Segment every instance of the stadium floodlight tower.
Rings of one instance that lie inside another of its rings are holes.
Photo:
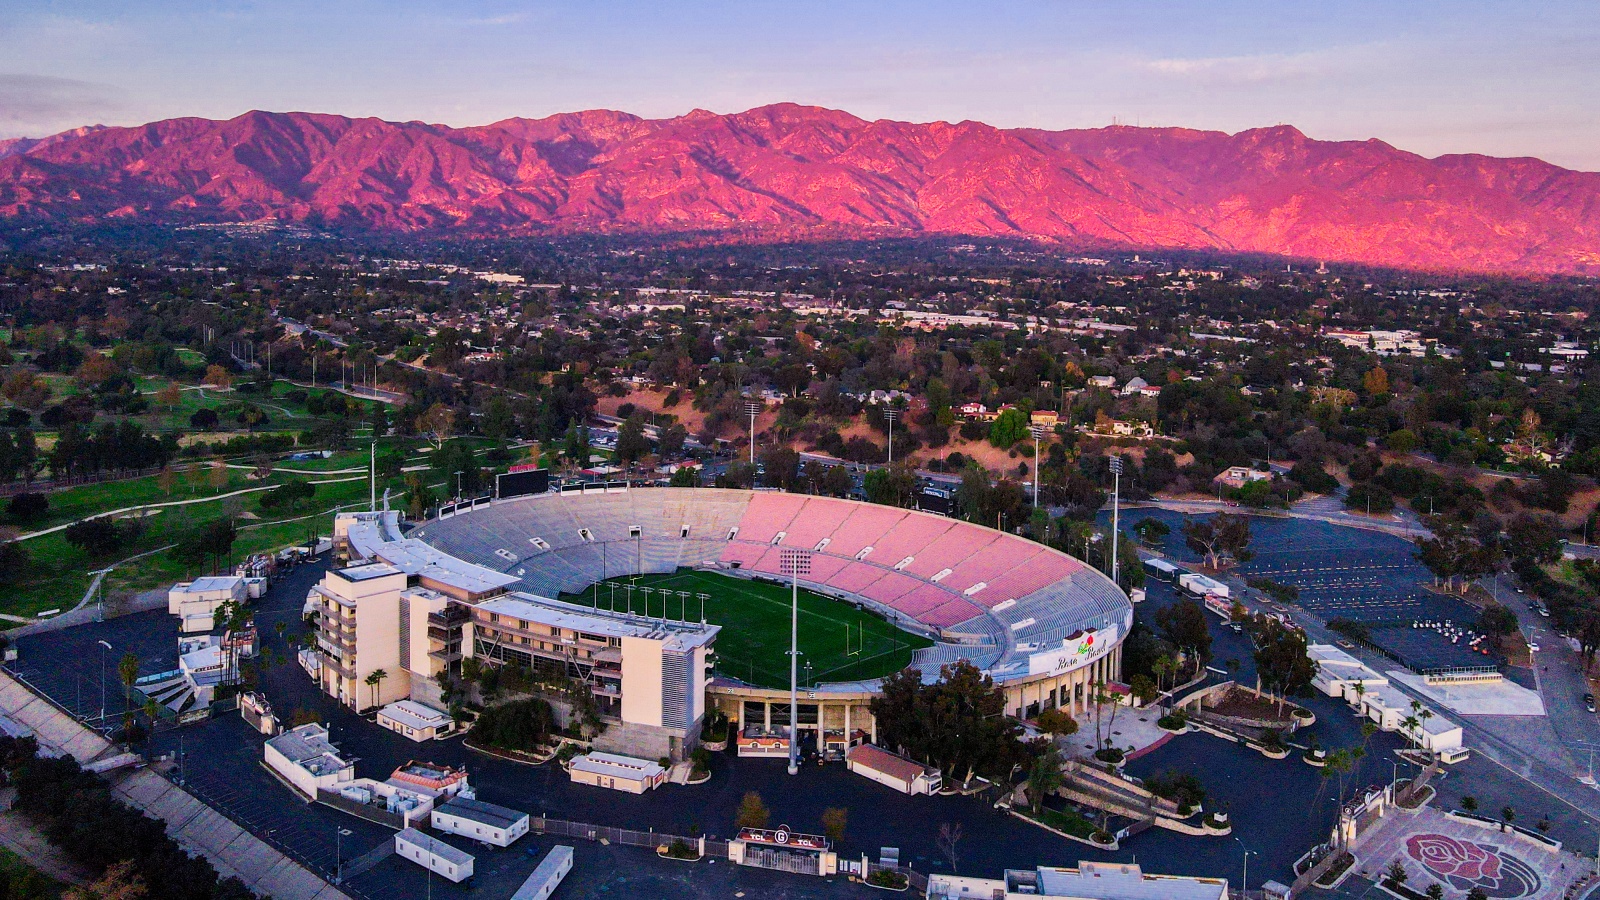
[[[750,447],[750,463],[753,468],[756,464],[755,441],[756,418],[763,409],[763,405],[758,399],[750,398],[745,401],[745,410],[750,419],[749,435]]]
[[[1042,424],[1032,424],[1029,429],[1033,438],[1035,445],[1033,480],[1033,506],[1037,509],[1039,502],[1040,462],[1040,442],[1048,433],[1047,427]]]
[[[1120,478],[1123,468],[1123,461],[1120,455],[1113,455],[1109,462],[1111,470],[1114,476],[1111,576],[1114,583],[1120,588],[1119,569],[1120,562],[1119,555],[1119,534]]]
[[[893,426],[895,421],[900,417],[901,411],[885,403],[885,407],[882,413],[887,425],[888,453],[888,465],[892,466],[893,460]]]
[[[799,772],[798,729],[798,661],[797,632],[798,610],[798,577],[802,574],[809,575],[811,570],[811,557],[806,551],[796,548],[783,548],[780,553],[781,573],[790,575],[792,580],[790,669],[791,679],[789,722],[789,753],[788,774],[795,775]]]

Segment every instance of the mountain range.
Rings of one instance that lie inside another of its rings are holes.
[[[1428,158],[1377,141],[1318,141],[1287,125],[1227,133],[1176,128],[1002,129],[980,123],[872,121],[824,108],[779,104],[726,115],[700,111],[656,121],[605,109],[463,127],[306,113],[251,112],[225,121],[181,117],[134,127],[86,127],[39,140],[0,141],[0,222],[128,220],[167,224],[274,219],[334,228],[489,236],[586,233],[709,234],[712,239],[743,240],[936,235],[1036,239],[1079,250],[1185,248],[1419,269],[1521,273],[1600,274],[1600,173],[1572,171],[1536,159],[1457,155]]]

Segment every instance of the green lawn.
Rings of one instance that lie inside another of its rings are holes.
[[[709,595],[704,604],[705,620],[723,627],[716,641],[717,670],[757,686],[781,688],[789,685],[787,655],[790,638],[791,589],[773,584],[684,569],[672,575],[651,575],[610,580],[566,601],[624,609],[629,601],[624,585],[688,592],[687,615],[692,619],[700,616],[699,592]],[[805,664],[810,662],[809,683],[855,681],[881,677],[909,665],[914,650],[932,645],[928,639],[905,632],[878,615],[801,588],[799,595],[798,637],[802,684],[809,682]],[[631,593],[633,611],[654,616],[678,617],[684,613],[684,602],[674,592],[664,604],[662,594],[651,592],[646,609],[646,596],[637,589]]]
[[[7,849],[0,848],[0,896],[19,898],[19,900],[54,900],[62,895],[64,886],[35,869],[15,853]]]
[[[72,609],[82,598],[90,582],[89,571],[172,543],[191,526],[217,518],[231,511],[263,515],[255,494],[238,498],[169,509],[150,517],[145,531],[136,541],[118,550],[111,560],[93,560],[66,542],[60,532],[23,542],[29,556],[28,569],[18,583],[0,592],[0,613],[29,617],[49,608]],[[366,504],[369,488],[364,480],[318,486],[315,498],[295,511],[281,511],[263,519],[238,518],[239,531],[232,553],[235,563],[254,552],[274,550],[304,542],[312,530],[325,537],[331,530],[333,509],[339,507]],[[107,595],[138,592],[209,573],[201,567],[184,565],[163,551],[118,567],[104,584]],[[396,489],[390,500],[403,503],[403,485],[397,481],[387,485]],[[380,496],[385,484],[378,485]]]

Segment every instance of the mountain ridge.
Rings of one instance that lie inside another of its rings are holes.
[[[699,110],[673,119],[647,119],[616,110],[590,110],[462,127],[320,113],[252,111],[230,119],[175,118],[129,127],[88,127],[38,140],[0,141],[0,221],[182,223],[265,219],[384,231],[490,236],[577,233],[776,235],[930,235],[1037,239],[1076,249],[1178,249],[1267,254],[1405,268],[1543,274],[1600,274],[1600,174],[1568,170],[1537,159],[1453,154],[1430,159],[1378,141],[1318,141],[1287,124],[1229,134],[1188,128],[1002,129],[976,121],[911,123],[794,104],[775,104],[728,115]]]

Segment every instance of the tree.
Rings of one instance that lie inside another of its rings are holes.
[[[136,861],[129,859],[110,865],[95,882],[85,887],[73,887],[62,894],[63,900],[143,900],[150,895],[145,881],[138,872]]]
[[[644,432],[644,422],[636,416],[625,420],[620,427],[616,449],[617,458],[625,465],[633,464],[649,454],[650,442]]]
[[[1147,704],[1154,700],[1159,692],[1154,681],[1148,676],[1142,673],[1135,673],[1129,680],[1129,685],[1132,695],[1142,704]]]
[[[1507,552],[1514,560],[1525,560],[1540,565],[1552,564],[1560,559],[1562,550],[1559,524],[1553,516],[1522,513],[1515,516],[1507,526]]]
[[[1182,528],[1186,544],[1191,551],[1202,555],[1212,569],[1220,569],[1225,560],[1247,562],[1253,557],[1248,548],[1251,538],[1248,516],[1219,512],[1208,520],[1185,517]]]
[[[916,484],[915,476],[910,470],[897,466],[892,469],[875,469],[867,473],[863,480],[863,488],[868,502],[903,508],[910,508],[914,503]]]
[[[936,841],[937,846],[942,855],[950,862],[952,872],[958,872],[958,846],[963,836],[963,829],[960,823],[947,823],[940,826]]]
[[[736,814],[735,827],[740,828],[765,828],[770,820],[771,816],[770,811],[757,791],[748,791],[743,796]]]
[[[939,680],[925,685],[919,670],[907,668],[884,679],[880,695],[872,700],[871,708],[879,727],[880,742],[941,769],[948,778],[964,780],[975,773],[1000,776],[1022,759],[1021,726],[1007,717],[1004,691],[991,677],[964,659],[941,667]]]
[[[673,472],[669,482],[669,487],[690,488],[699,487],[700,473],[698,466],[688,465],[682,465]]]
[[[156,400],[170,412],[182,401],[182,386],[176,382],[170,382],[156,392]]]
[[[427,438],[434,446],[436,450],[442,449],[446,441],[452,436],[456,413],[442,403],[435,403],[417,417],[416,426],[417,432]]]
[[[1211,637],[1204,609],[1200,603],[1185,597],[1176,603],[1157,610],[1154,618],[1158,632],[1170,643],[1184,651],[1202,664],[1211,658]]]
[[[15,521],[29,523],[36,521],[48,511],[50,504],[47,496],[43,493],[25,492],[12,496],[7,504],[7,514]]]
[[[848,810],[840,807],[829,807],[822,812],[821,821],[824,834],[832,841],[836,842],[841,839],[846,829],[848,821]]]
[[[0,394],[20,408],[36,411],[44,407],[51,397],[51,387],[32,370],[18,367],[14,368],[0,387]]]
[[[1370,396],[1377,396],[1389,393],[1390,388],[1388,374],[1380,365],[1365,373],[1362,380],[1363,389]]]
[[[138,677],[139,669],[139,658],[131,651],[126,653],[118,662],[118,674],[125,687],[125,703],[131,704],[131,688]]]
[[[1060,788],[1064,782],[1061,753],[1056,749],[1052,746],[1035,758],[1030,768],[1026,782],[1026,790],[1029,802],[1035,815],[1040,812],[1045,797]]]
[[[1473,796],[1469,795],[1464,795],[1461,800],[1461,807],[1467,812],[1471,813],[1476,812],[1479,806],[1477,799]]]
[[[1079,723],[1059,707],[1053,707],[1041,711],[1035,719],[1035,723],[1041,732],[1057,737],[1069,736],[1079,731]]]
[[[378,705],[378,689],[382,681],[388,677],[388,673],[384,669],[380,668],[369,673],[364,680],[364,683],[372,689],[374,706]]]
[[[688,431],[682,424],[674,423],[659,431],[658,446],[660,455],[665,458],[675,458],[683,454],[684,449],[688,436]]]
[[[998,448],[1007,449],[1029,436],[1029,416],[1020,409],[1010,408],[1002,411],[991,424],[988,437],[991,444]]]
[[[1279,697],[1280,708],[1282,697],[1300,693],[1310,686],[1319,666],[1307,655],[1307,642],[1305,633],[1299,629],[1285,624],[1276,617],[1257,614],[1251,617],[1249,628],[1255,648],[1254,655],[1258,673],[1265,687]]]
[[[1166,523],[1154,518],[1146,517],[1137,523],[1133,529],[1143,543],[1150,545],[1159,544],[1164,538],[1170,534],[1171,529]]]
[[[222,390],[231,389],[234,380],[233,376],[224,366],[213,364],[207,367],[204,377],[203,384]]]
[[[75,522],[63,531],[66,541],[92,558],[99,559],[108,556],[119,548],[123,541],[123,534],[116,524],[108,518],[102,517]]]
[[[203,430],[210,430],[216,427],[220,422],[220,417],[216,410],[209,408],[202,408],[194,412],[189,419],[191,426]]]

